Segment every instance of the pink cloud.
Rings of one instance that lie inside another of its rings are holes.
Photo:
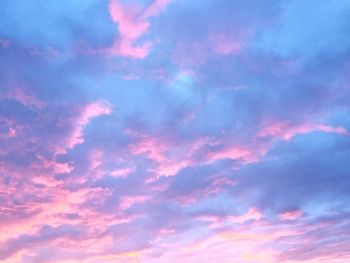
[[[107,102],[103,101],[93,103],[89,104],[82,108],[79,116],[74,120],[69,120],[75,123],[72,131],[63,146],[58,144],[57,149],[57,154],[65,153],[67,149],[71,149],[75,147],[75,146],[84,142],[84,134],[83,136],[84,129],[89,123],[92,119],[104,115],[109,115],[112,111],[111,106]]]
[[[150,197],[142,195],[139,195],[135,196],[123,196],[120,201],[119,207],[123,210],[124,210],[134,205],[135,204],[144,202],[150,199]]]
[[[141,137],[138,142],[133,144],[129,146],[131,153],[135,155],[143,155],[154,162],[154,166],[147,170],[155,174],[147,180],[147,183],[153,182],[164,176],[166,177],[176,175],[177,172],[183,168],[189,166],[193,163],[191,157],[195,150],[196,145],[189,144],[187,145],[180,144],[175,146],[172,141],[161,138],[157,138],[149,136],[141,135],[136,135]]]
[[[223,34],[220,34],[216,35],[212,35],[210,39],[212,43],[212,50],[216,52],[225,55],[235,54],[239,53],[242,49],[242,44],[239,40],[235,41],[231,39],[227,36]]]
[[[140,16],[140,8],[136,6],[127,6],[120,3],[119,1],[111,0],[109,3],[109,12],[111,16],[113,21],[118,25],[119,36],[118,40],[114,43],[112,47],[108,49],[109,54],[113,56],[128,56],[136,58],[144,58],[149,52],[151,47],[151,43],[147,42],[142,44],[136,44],[137,40],[142,36],[148,31],[150,25],[148,21],[143,19]]]
[[[111,176],[117,177],[121,177],[124,178],[128,176],[128,175],[134,171],[135,171],[135,168],[132,168],[128,167],[126,168],[122,168],[115,170],[111,173]]]
[[[35,111],[38,109],[42,109],[45,105],[45,103],[44,102],[40,100],[31,93],[30,89],[25,86],[21,84],[16,84],[11,90],[5,97],[9,99],[12,99],[19,102],[23,105]]]
[[[157,15],[165,9],[173,0],[154,0],[152,4],[147,8],[143,15],[143,16],[147,18],[148,17],[156,16]]]
[[[6,131],[1,131],[0,134],[0,139],[5,139],[5,140],[16,137],[18,135],[18,131],[22,129],[23,128],[12,119],[10,118],[5,118],[1,116],[0,117],[0,125],[4,125],[7,129]]]
[[[182,68],[187,69],[195,69],[200,66],[207,62],[208,58],[214,55],[220,54],[221,55],[237,55],[241,53],[244,48],[245,44],[245,39],[247,39],[247,35],[240,32],[230,32],[218,33],[213,31],[207,35],[203,35],[201,39],[194,40],[190,39],[177,41],[175,48],[173,51],[172,56],[173,61]]]
[[[304,134],[316,131],[320,131],[328,133],[335,133],[341,135],[350,136],[350,132],[345,129],[346,128],[340,127],[333,127],[328,125],[320,124],[316,124],[306,123],[294,126],[293,126],[288,122],[279,121],[281,122],[268,122],[262,130],[258,134],[258,136],[263,137],[271,137],[280,138],[287,141],[299,134]]]
[[[193,159],[194,155],[199,152],[204,145],[213,144],[212,140],[208,138],[199,138],[192,142],[175,142],[168,138],[156,137],[130,132],[130,134],[139,138],[139,141],[129,146],[131,153],[135,155],[144,155],[155,163],[154,167],[148,169],[156,175],[147,182],[152,182],[158,179],[162,176],[175,176],[179,170],[199,162]]]
[[[213,226],[221,226],[222,219],[218,216],[212,215],[201,215],[196,217],[198,220],[206,222],[210,222]]]
[[[109,12],[113,21],[118,25],[119,36],[118,38],[111,47],[104,50],[105,51],[112,56],[123,56],[141,59],[147,56],[149,53],[153,44],[149,41],[142,43],[138,43],[139,39],[149,31],[150,23],[147,19],[160,13],[172,1],[166,0],[156,0],[144,11],[142,11],[141,7],[134,5],[130,5],[123,4],[116,0],[111,0],[109,3]]]
[[[132,154],[137,155],[146,155],[149,159],[159,163],[163,162],[166,160],[165,153],[167,146],[165,142],[160,139],[158,139],[151,137],[144,137],[136,143],[129,146],[129,148]]]
[[[191,242],[186,241],[186,237],[180,238],[181,242],[174,242],[169,245],[172,249],[164,249],[158,258],[151,257],[149,262],[154,263],[159,263],[166,262],[173,263],[181,261],[186,262],[202,263],[221,262],[238,262],[251,263],[262,262],[270,263],[279,262],[275,260],[281,251],[273,247],[274,242],[280,238],[294,236],[300,233],[298,231],[285,229],[282,227],[268,225],[259,227],[253,227],[250,225],[239,225],[233,230],[222,230],[195,241]],[[213,222],[218,221],[214,217]]]
[[[136,46],[135,45],[136,39],[131,38],[124,38],[114,43],[114,45],[109,49],[108,50],[109,54],[113,56],[120,56],[131,57],[139,59],[145,58],[148,54],[150,51],[152,44],[149,42]]]
[[[21,191],[16,188],[7,187],[7,193],[17,200],[26,200],[17,205],[11,204],[7,212],[12,214],[10,221],[4,222],[4,218],[1,218],[0,230],[0,243],[16,238],[24,234],[31,235],[36,235],[41,226],[45,225],[49,225],[53,227],[60,226],[64,222],[61,215],[68,213],[78,213],[83,217],[77,221],[86,225],[91,226],[98,221],[96,215],[92,216],[88,209],[77,208],[83,203],[93,194],[101,198],[107,194],[105,190],[101,189],[86,189],[75,191],[64,190],[63,183],[51,184],[47,175],[37,179],[42,179],[39,181],[35,180],[34,184],[39,183],[44,185],[39,188],[28,181]],[[32,196],[41,196],[42,202],[37,202],[31,198],[28,198]],[[2,213],[6,207],[4,204],[0,212]],[[104,215],[98,215],[98,218],[103,218]]]
[[[222,191],[222,187],[226,185],[234,185],[238,183],[238,182],[225,177],[221,178],[215,178],[213,181],[211,186],[209,190],[209,194],[217,194],[221,192]]]
[[[143,155],[154,163],[153,167],[149,167],[148,171],[155,174],[145,182],[149,183],[158,180],[162,176],[168,176],[176,174],[177,171],[184,167],[188,164],[185,160],[178,160],[178,156],[175,157],[170,154],[176,150],[171,141],[160,138],[156,138],[151,136],[140,134],[135,134],[131,131],[129,133],[139,139],[137,142],[132,144],[128,147],[130,151],[133,155]]]
[[[226,219],[229,221],[235,223],[242,223],[240,224],[247,222],[245,221],[254,220],[259,220],[263,218],[263,215],[258,209],[254,208],[250,208],[246,213],[240,216],[230,216]]]
[[[149,183],[153,182],[162,177],[174,176],[182,169],[193,165],[206,164],[211,163],[223,159],[241,159],[246,163],[255,162],[265,154],[268,148],[266,145],[250,146],[226,146],[224,149],[208,151],[207,146],[214,146],[220,144],[219,141],[208,138],[199,138],[192,142],[180,142],[174,143],[170,138],[155,137],[129,132],[133,136],[138,137],[138,141],[128,146],[130,151],[134,155],[143,155],[155,163],[147,170],[154,175],[145,182]],[[218,185],[211,190],[219,190]],[[199,158],[195,156],[203,156]]]
[[[288,211],[281,214],[279,216],[281,220],[296,220],[300,218],[303,214],[303,212],[299,210],[295,210],[291,211]]]
[[[159,235],[164,236],[171,235],[176,233],[176,230],[175,229],[167,228],[163,228],[159,231]]]
[[[40,155],[38,155],[38,160],[39,158],[40,162],[39,164],[33,164],[32,167],[42,169],[48,169],[52,170],[53,174],[60,174],[65,173],[69,173],[75,168],[69,163],[60,163],[53,160],[49,160]]]
[[[251,152],[247,149],[246,149],[239,147],[232,147],[234,148],[230,148],[224,149],[220,151],[212,152],[209,154],[209,158],[212,160],[216,160],[228,158],[231,159],[237,159],[244,158],[242,159],[248,158],[248,160],[250,155],[251,157]]]
[[[140,12],[139,7],[135,6],[126,6],[122,4],[118,1],[110,1],[109,6],[109,11],[113,21],[118,24],[118,30],[122,36],[131,39],[136,39],[146,33],[149,27],[149,23],[138,18]]]
[[[265,155],[269,147],[269,145],[261,144],[256,144],[254,145],[235,145],[227,146],[222,149],[209,152],[206,155],[206,162],[213,162],[217,160],[224,159],[228,158],[226,159],[238,160],[240,159],[247,163],[250,163],[258,161],[261,157]]]
[[[155,172],[156,172],[158,178],[161,176],[170,176],[174,175],[180,170],[190,165],[191,165],[192,162],[188,160],[177,161],[175,160],[168,160],[166,161],[161,163],[157,168]]]
[[[103,152],[100,150],[91,150],[89,156],[90,167],[91,169],[95,169],[98,168],[101,164],[102,166],[103,160]]]

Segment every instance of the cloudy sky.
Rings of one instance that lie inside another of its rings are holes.
[[[278,262],[331,263],[350,263],[350,0],[109,0],[12,0],[0,2],[0,262],[7,263],[272,263]]]

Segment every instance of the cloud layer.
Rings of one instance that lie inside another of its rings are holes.
[[[319,2],[311,0],[197,1],[175,0],[121,0],[31,1],[13,0],[0,3],[0,162],[0,261],[7,263],[53,262],[62,263],[136,263],[173,263],[181,261],[190,263],[321,262],[345,263],[350,261],[350,77],[350,3],[346,0]]]

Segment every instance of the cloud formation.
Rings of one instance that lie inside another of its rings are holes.
[[[0,261],[8,263],[50,262],[71,263],[97,263],[122,262],[173,263],[181,261],[193,263],[230,262],[345,263],[350,261],[350,191],[350,65],[349,2],[345,0],[323,2],[287,0],[216,0],[191,1],[183,0],[117,0],[35,1],[13,0],[0,3],[0,163]]]

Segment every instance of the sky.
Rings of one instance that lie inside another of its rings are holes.
[[[349,263],[350,258],[350,2],[346,0],[114,0],[12,0],[0,2],[0,262],[5,263],[275,263]]]

